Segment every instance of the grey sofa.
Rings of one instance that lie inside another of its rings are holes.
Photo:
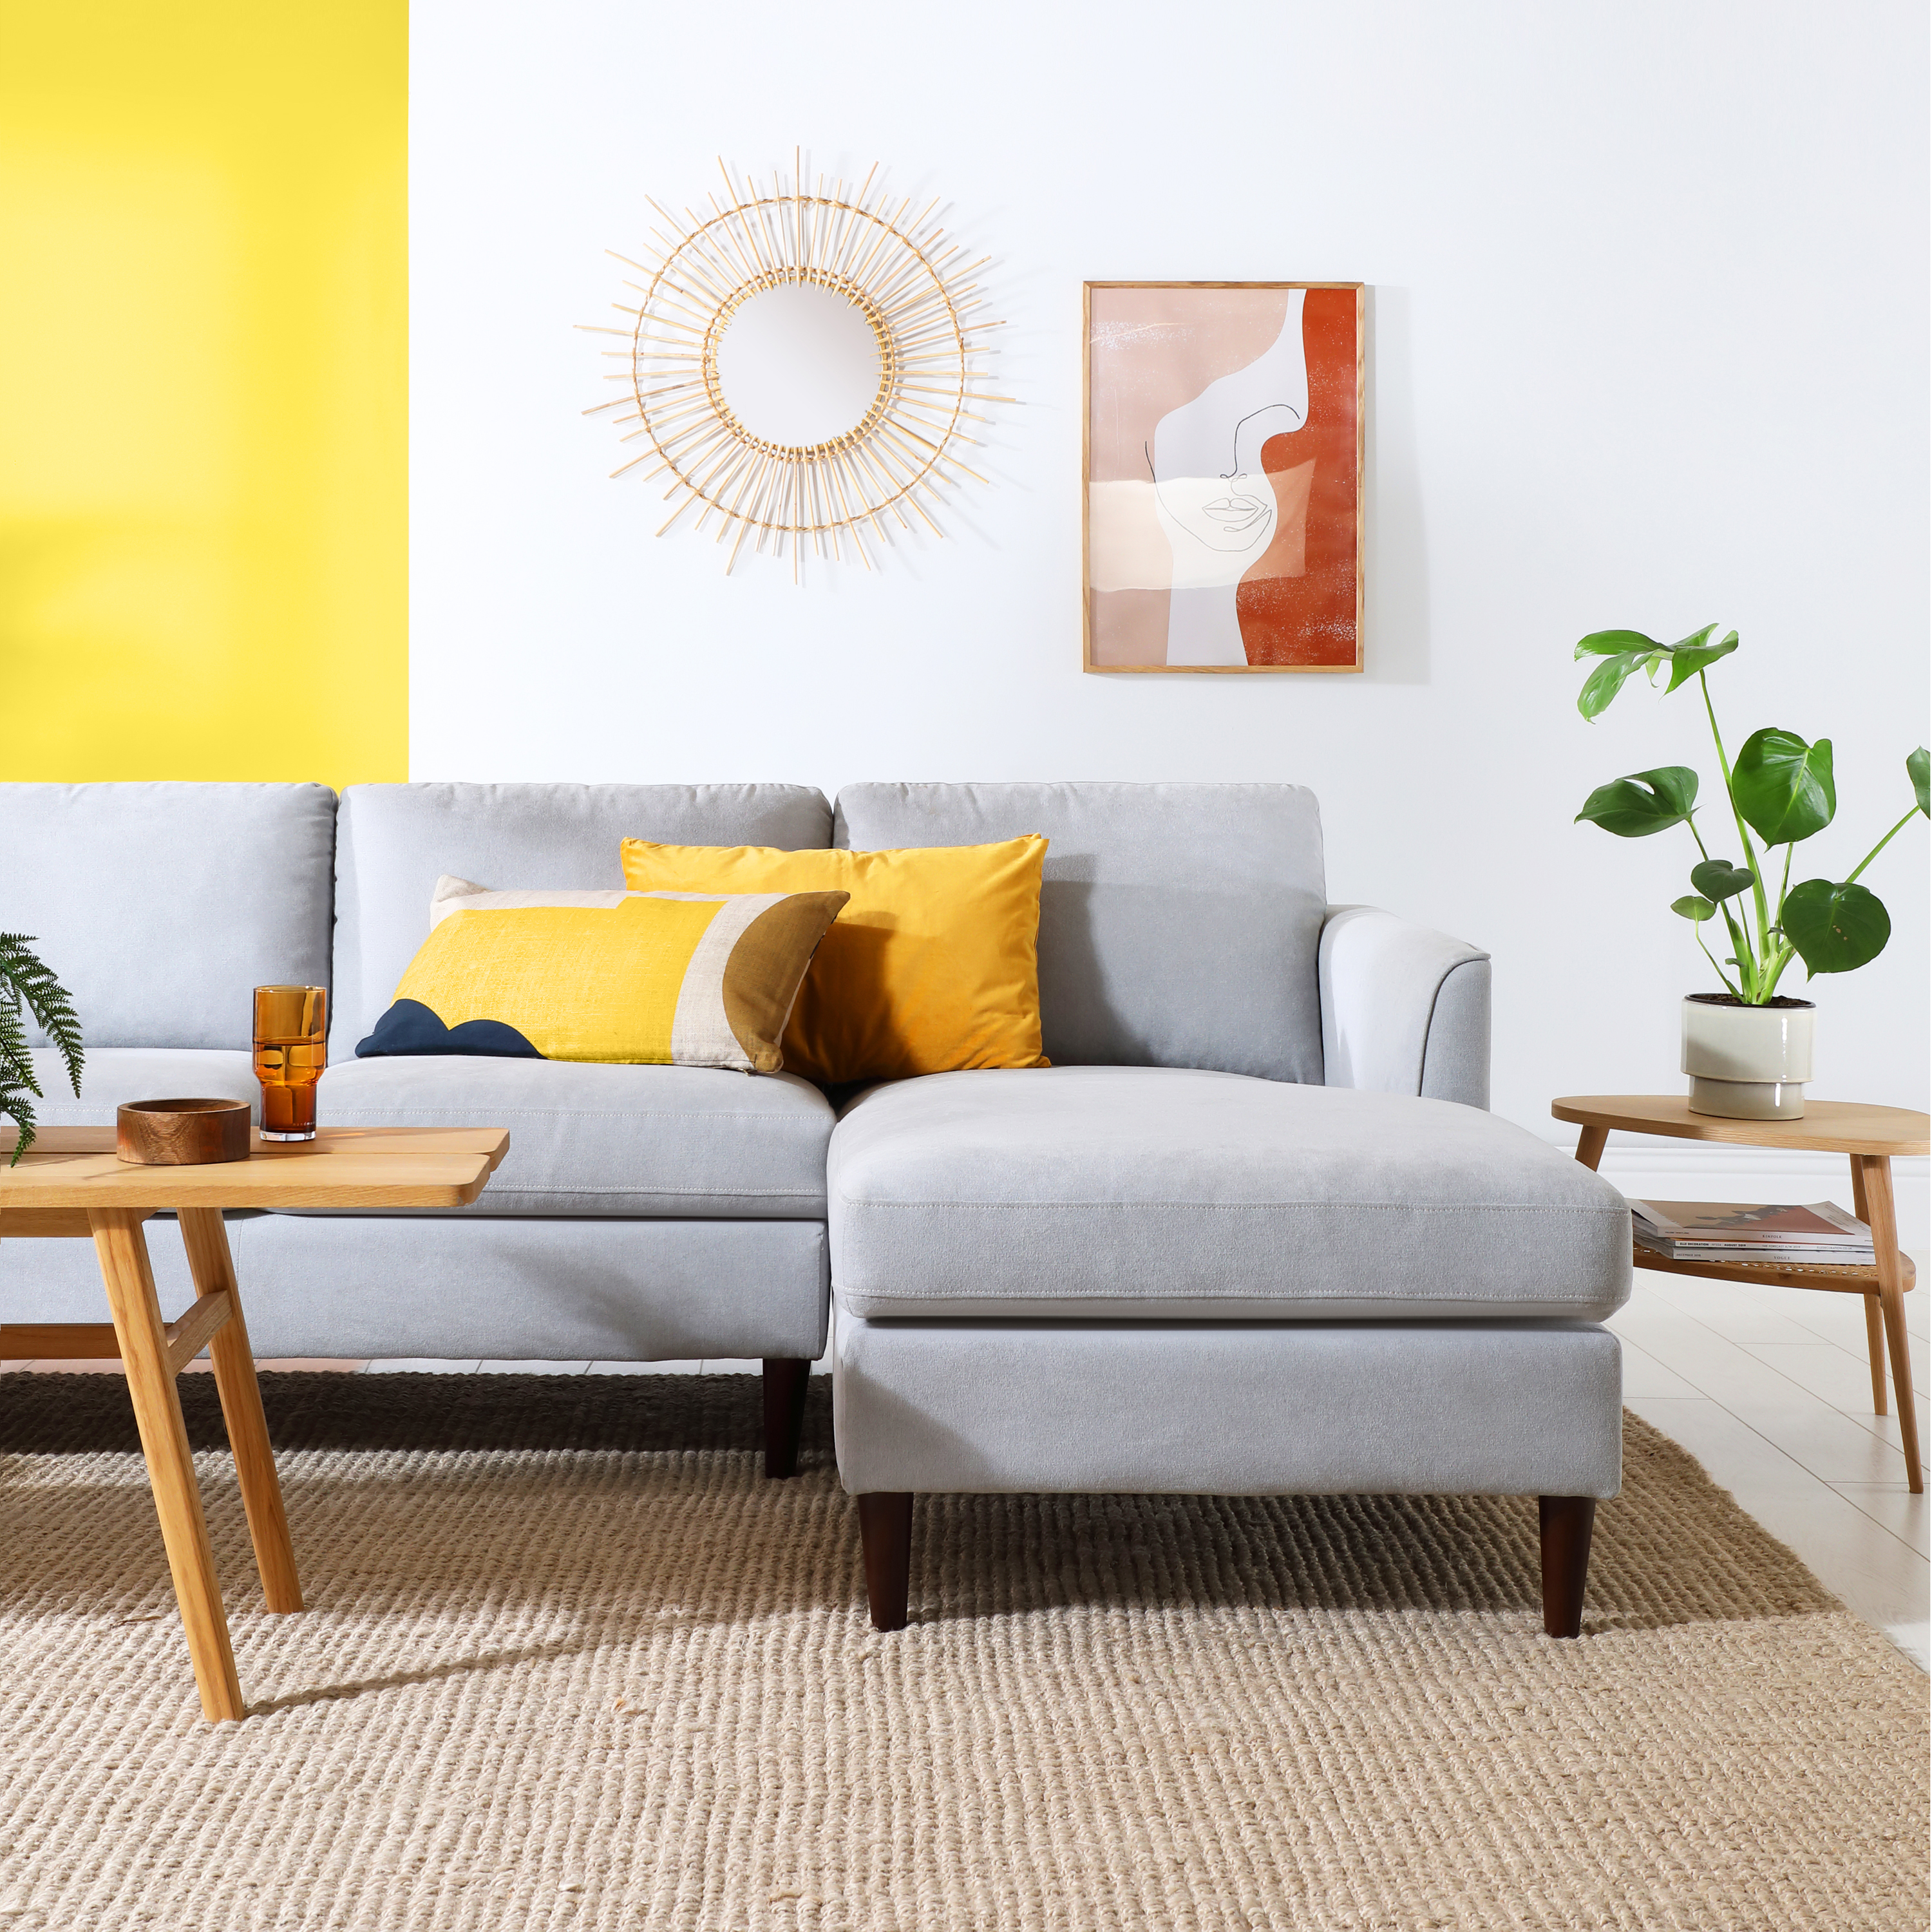
[[[807,1363],[820,1352],[832,1301],[838,1464],[859,1505],[872,1620],[887,1629],[907,1620],[916,1493],[1057,1490],[1518,1493],[1541,1497],[1546,1628],[1576,1634],[1594,1504],[1620,1484],[1620,1356],[1603,1322],[1629,1292],[1628,1214],[1613,1188],[1534,1137],[1487,1114],[1489,962],[1474,949],[1370,908],[1328,904],[1316,801],[1292,785],[858,785],[826,802],[800,788],[425,784],[350,788],[175,786],[0,787],[1,918],[40,936],[88,1024],[88,1086],[80,1102],[50,1098],[48,1120],[106,1120],[118,1100],[170,1090],[250,1094],[246,992],[257,980],[329,981],[335,1016],[322,1118],[337,1124],[503,1124],[510,1154],[477,1206],[443,1216],[262,1216],[232,1231],[260,1353],[536,1358],[759,1357],[766,1362],[766,1468],[790,1468]],[[452,872],[495,887],[617,884],[619,838],[855,848],[979,842],[1032,831],[1048,836],[1038,950],[1047,1070],[944,1074],[872,1088],[843,1105],[793,1076],[472,1060],[356,1062],[352,1056],[425,933],[435,877]],[[0,1306],[12,1319],[83,1319],[98,1290],[70,1244],[0,1244]]]
[[[816,789],[784,785],[617,786],[432,784],[351,787],[340,798],[322,786],[152,784],[0,787],[0,919],[32,934],[73,993],[86,1032],[86,1085],[77,1102],[44,1052],[48,1124],[110,1124],[121,1100],[188,1093],[257,1098],[249,1049],[251,986],[280,981],[332,987],[330,1064],[319,1092],[320,1118],[333,1126],[488,1124],[509,1129],[509,1153],[474,1208],[422,1216],[279,1214],[230,1218],[230,1231],[259,1355],[628,1360],[752,1358],[765,1362],[766,1468],[782,1475],[794,1466],[808,1364],[824,1352],[828,1302],[824,1169],[834,1112],[820,1090],[793,1076],[484,1059],[356,1060],[354,1054],[428,932],[430,896],[440,872],[500,887],[621,886],[619,842],[626,835],[688,843],[824,847],[832,814]],[[96,1319],[100,1292],[88,1252],[75,1244],[0,1242],[0,1312],[15,1322]],[[193,1298],[174,1243],[153,1244],[158,1286],[168,1314]]]
[[[919,1492],[1516,1492],[1541,1497],[1546,1628],[1576,1634],[1595,1499],[1617,1493],[1621,1477],[1621,1357],[1603,1322],[1628,1295],[1628,1211],[1616,1190],[1543,1142],[1487,1114],[1489,964],[1475,950],[1370,909],[1328,907],[1315,800],[1292,786],[862,785],[841,792],[834,840],[857,848],[980,842],[1034,830],[1049,837],[1039,946],[1043,1033],[1052,1070],[942,1075],[873,1089],[844,1108],[829,1156],[837,1445],[842,1480],[859,1497],[872,1619],[886,1629],[907,1618],[913,1496]]]

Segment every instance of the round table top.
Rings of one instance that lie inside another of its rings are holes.
[[[1686,1096],[1680,1095],[1605,1095],[1567,1096],[1552,1102],[1554,1118],[1585,1126],[1760,1147],[1892,1156],[1926,1154],[1932,1147],[1932,1121],[1925,1113],[1910,1109],[1807,1097],[1804,1116],[1787,1121],[1738,1120],[1690,1112]]]

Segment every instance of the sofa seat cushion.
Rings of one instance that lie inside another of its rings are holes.
[[[1628,1298],[1631,1264],[1629,1211],[1610,1184],[1532,1135],[1483,1111],[1451,1102],[1190,1070],[1080,1066],[943,1074],[871,1090],[849,1106],[832,1137],[828,1192],[833,1288],[842,1306],[862,1317],[1220,1319],[1604,1318]]]
[[[824,1216],[826,1148],[835,1117],[823,1094],[806,1081],[784,1073],[760,1076],[709,1068],[450,1057],[367,1059],[334,1065],[322,1076],[317,1116],[322,1126],[500,1126],[510,1132],[509,1151],[477,1204],[462,1214],[820,1219]]]
[[[133,1101],[170,1098],[217,1098],[248,1100],[259,1119],[260,1089],[254,1075],[251,1053],[244,1050],[155,1048],[88,1048],[85,1052],[81,1095],[76,1100],[58,1052],[51,1047],[30,1049],[30,1057],[45,1097],[34,1104],[37,1120],[40,1126],[113,1126],[118,1106]]]

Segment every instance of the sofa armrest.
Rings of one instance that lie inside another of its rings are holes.
[[[1321,935],[1318,962],[1326,1085],[1414,1094],[1487,1108],[1490,1093],[1490,977],[1489,956],[1466,943],[1372,908],[1330,906]]]

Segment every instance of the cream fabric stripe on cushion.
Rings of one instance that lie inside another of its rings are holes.
[[[721,895],[663,892],[643,895],[651,898],[719,901],[722,908],[700,939],[687,967],[673,1020],[670,1048],[674,1060],[684,1064],[701,1063],[753,1070],[752,1061],[729,1024],[723,997],[726,970],[733,950],[751,923],[788,894]]]
[[[454,875],[440,875],[429,906],[430,930],[452,914],[464,910],[502,910],[561,907],[597,909],[613,909],[629,895],[623,890],[561,891],[539,890],[495,891]]]

